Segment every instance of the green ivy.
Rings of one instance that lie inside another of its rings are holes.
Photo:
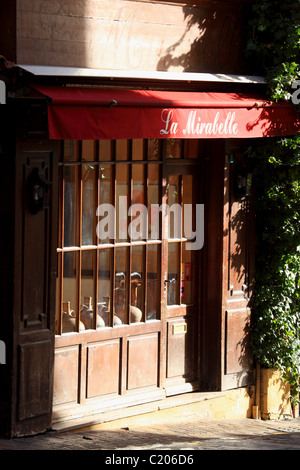
[[[255,163],[254,181],[255,193],[255,208],[257,231],[257,243],[255,283],[253,309],[254,316],[252,338],[253,353],[257,361],[263,366],[281,369],[285,379],[290,381],[293,401],[299,396],[300,370],[300,204],[300,137],[297,135],[286,138],[259,139],[248,151],[248,155]],[[294,90],[293,85],[300,77],[299,53],[300,49],[300,0],[273,1],[261,0],[253,5],[253,16],[249,22],[251,34],[249,38],[247,52],[258,60],[265,72],[269,86],[268,93],[273,100],[291,100]]]
[[[261,0],[253,5],[253,17],[249,20],[250,34],[247,46],[247,50],[250,55],[255,58],[264,70],[267,78],[270,84],[270,93],[273,99],[290,99],[291,93],[291,87],[294,81],[300,78],[299,54],[300,48],[300,0],[287,0],[283,1],[273,0]]]
[[[295,139],[267,139],[248,150],[249,157],[255,159],[255,170],[253,179],[255,188],[255,206],[257,233],[256,280],[254,302],[254,319],[252,337],[252,346],[256,358],[262,366],[280,368],[291,382],[296,383],[300,375],[300,343],[299,339],[300,315],[300,305],[299,301],[300,287],[300,139],[295,150]]]

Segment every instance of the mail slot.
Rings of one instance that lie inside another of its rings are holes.
[[[173,335],[180,334],[185,334],[187,331],[187,325],[186,323],[183,323],[179,324],[173,324],[172,329],[172,333]]]

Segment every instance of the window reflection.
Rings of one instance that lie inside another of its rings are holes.
[[[61,169],[61,199],[58,254],[58,272],[57,285],[58,289],[56,315],[57,333],[68,333],[147,321],[160,318],[161,244],[161,215],[159,208],[161,201],[161,171],[159,162],[162,158],[163,143],[157,139],[135,139],[130,141],[126,140],[108,141],[66,141],[62,144]],[[98,208],[104,204],[113,209],[113,228],[108,231],[108,222],[112,221]],[[142,215],[137,208],[138,203],[143,208],[149,208]],[[171,141],[168,149],[175,152],[176,145]],[[174,271],[170,257],[170,273]],[[178,280],[180,274],[178,270],[175,274]],[[134,210],[128,215],[129,206]],[[152,211],[152,206],[156,206],[157,211]],[[173,191],[174,198],[177,191]]]
[[[96,201],[96,183],[95,178],[96,172],[95,168],[91,165],[84,165],[82,168],[82,242],[81,240],[82,245],[90,245],[94,244],[95,238],[95,223]]]
[[[84,140],[82,142],[81,157],[84,162],[84,160],[89,161],[94,161],[95,159],[95,141],[91,140]]]
[[[66,252],[63,256],[63,295],[62,310],[63,308],[62,317],[62,333],[74,332],[77,330],[78,312],[78,287],[78,252]],[[79,323],[79,332],[85,329],[84,325],[81,323]]]
[[[121,165],[116,167],[116,242],[119,242],[128,240],[128,205],[129,187],[128,178],[129,174],[127,165]]]
[[[179,265],[180,253],[179,249],[180,245],[179,243],[168,243],[168,278],[167,301],[167,305],[176,305],[180,303],[179,300]]]
[[[132,142],[132,160],[143,160],[144,158],[144,140],[142,139],[134,139]]]
[[[106,205],[112,205],[112,167],[109,165],[100,165],[98,169],[99,199],[99,203],[103,208],[105,204]],[[114,232],[114,220],[111,219],[111,214],[104,210],[102,214],[98,213],[100,219],[96,220],[101,224],[97,228],[97,232],[98,244],[103,244],[113,242]]]
[[[159,139],[149,139],[148,142],[148,159],[151,160],[159,160],[161,159],[159,143]]]
[[[102,140],[100,141],[99,142],[99,161],[110,161],[112,158],[111,152],[112,148],[112,141],[110,140]]]
[[[160,201],[159,178],[159,165],[154,164],[148,166],[148,199],[147,197],[148,205],[148,226],[149,238],[153,240],[160,238],[160,214],[159,209]]]
[[[127,289],[128,277],[127,278],[128,270],[128,248],[122,247],[116,248],[115,263],[115,310],[114,314],[120,319],[122,323],[128,323],[127,313],[128,299]]]
[[[193,250],[186,250],[186,241],[182,245],[182,252],[181,275],[181,284],[180,288],[181,296],[181,304],[191,304],[193,299],[193,285],[194,285],[192,277],[193,275],[192,270],[194,254]]]
[[[182,216],[182,209],[180,203],[180,194],[181,186],[180,184],[181,180],[179,176],[169,176],[168,181],[168,195],[169,217],[169,222],[168,227],[169,231],[168,236],[170,238],[181,238]]]
[[[77,227],[78,211],[77,202],[79,193],[78,182],[79,182],[78,167],[74,166],[65,166],[64,169],[64,236],[64,247],[75,246],[77,243]]]
[[[117,161],[128,160],[128,140],[123,139],[119,139],[117,140],[116,141],[116,159]]]
[[[149,320],[159,319],[159,305],[160,295],[159,276],[160,268],[159,270],[160,250],[160,245],[148,245],[147,262],[147,314],[146,319]]]
[[[70,140],[65,140],[63,144],[63,160],[66,161],[78,161],[79,159],[79,143],[78,141]]]
[[[144,311],[144,254],[145,246],[133,246],[132,249],[131,281],[131,291],[130,314],[130,323],[140,322],[142,319]]]
[[[144,166],[136,164],[132,166],[132,177],[133,181],[132,185],[131,204],[131,215],[129,229],[129,233],[131,240],[138,240],[140,239],[145,240],[147,237],[147,215],[144,209]]]
[[[103,320],[105,326],[111,326],[111,319],[112,293],[111,285],[112,281],[111,270],[112,256],[113,254],[112,249],[103,249],[98,251],[98,298],[97,311]],[[116,318],[114,318],[114,324],[122,323]]]
[[[181,151],[182,141],[179,139],[166,139],[166,158],[169,159],[177,159],[181,158]]]
[[[94,250],[81,251],[81,302],[80,319],[85,326],[85,329],[100,328],[104,327],[105,323],[95,307],[95,301],[94,280],[95,276],[96,256],[96,251]]]

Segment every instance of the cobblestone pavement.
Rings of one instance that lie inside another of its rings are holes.
[[[168,453],[169,450],[171,455],[175,452],[180,451],[187,455],[198,455],[198,450],[300,450],[300,418],[277,421],[265,421],[249,419],[229,420],[225,419],[219,420],[200,420],[195,419],[179,420],[169,423],[127,427],[105,430],[91,430],[66,433],[52,432],[37,436],[13,439],[13,440],[0,439],[0,450],[89,450],[114,451],[114,454],[104,452],[102,456],[121,455],[126,450],[125,455],[130,455],[131,450],[134,456],[139,451],[147,451],[147,455],[158,455],[158,452]]]

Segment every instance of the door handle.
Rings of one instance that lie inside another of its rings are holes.
[[[170,280],[166,279],[164,282],[166,286],[167,283],[175,283],[176,281],[176,279],[174,278]]]

